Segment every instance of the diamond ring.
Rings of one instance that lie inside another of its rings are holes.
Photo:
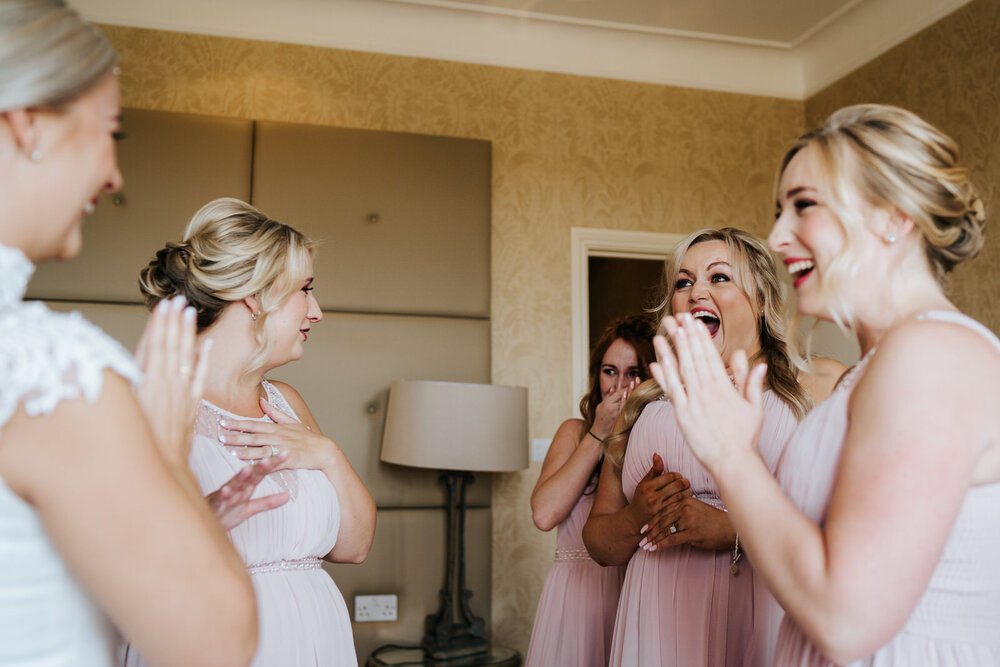
[[[675,523],[671,523],[673,524],[670,524],[669,529],[670,534],[674,534],[679,531],[678,530]]]

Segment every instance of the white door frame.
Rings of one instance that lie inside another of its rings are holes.
[[[587,391],[589,353],[589,256],[655,260],[663,261],[684,235],[648,232],[572,227],[571,232],[572,334],[572,395],[575,403]]]

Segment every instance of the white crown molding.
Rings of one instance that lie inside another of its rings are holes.
[[[371,0],[97,0],[71,0],[87,19],[100,23],[290,43],[643,82],[801,100],[971,0],[864,0],[854,4],[805,40],[792,46],[651,29],[512,11],[471,11],[469,6],[443,0],[408,0],[384,2]]]

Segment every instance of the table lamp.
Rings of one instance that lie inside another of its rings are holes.
[[[484,619],[475,615],[468,604],[472,594],[466,587],[464,534],[465,530],[466,486],[474,481],[473,472],[500,472],[521,470],[528,467],[527,390],[523,387],[447,382],[395,380],[391,384],[380,460],[393,464],[442,470],[441,480],[446,490],[447,528],[446,572],[439,611],[427,616],[422,646],[428,658],[441,661],[488,653],[489,649]]]

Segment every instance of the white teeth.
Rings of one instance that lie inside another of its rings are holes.
[[[788,265],[788,271],[792,274],[797,274],[812,268],[815,266],[813,261],[809,260],[800,260]]]
[[[89,200],[85,205],[84,210],[86,215],[90,215],[94,213],[96,206]]]
[[[715,314],[709,311],[705,310],[700,310],[692,313],[692,317],[699,318],[705,318],[720,319]]]

